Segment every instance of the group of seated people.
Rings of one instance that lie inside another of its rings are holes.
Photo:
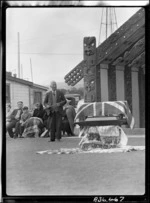
[[[43,133],[44,135],[45,136],[50,136],[49,133],[50,131],[49,118],[46,111],[41,103],[36,103],[35,106],[34,111],[30,112],[27,106],[23,106],[23,102],[18,100],[17,105],[18,108],[11,111],[11,106],[10,104],[6,104],[6,131],[12,139],[13,138],[17,138],[41,136]],[[69,101],[66,106],[64,108],[64,112],[62,124],[62,131],[64,135],[66,131],[68,135],[74,135],[73,130],[74,132],[74,124],[75,110],[73,106],[69,105]]]

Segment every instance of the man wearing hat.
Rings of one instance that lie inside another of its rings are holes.
[[[49,114],[50,118],[49,120],[50,124],[49,129],[51,132],[50,141],[55,141],[55,132],[56,134],[56,138],[59,142],[61,138],[61,126],[62,122],[63,108],[64,104],[65,106],[66,100],[63,93],[59,90],[57,89],[57,85],[55,81],[52,81],[50,84],[51,89],[52,90],[47,92],[44,101],[44,106],[49,110]]]

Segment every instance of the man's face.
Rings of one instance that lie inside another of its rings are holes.
[[[19,102],[17,103],[18,109],[21,109],[23,107],[23,103],[21,102]]]
[[[51,87],[54,92],[57,88],[57,87],[56,83],[51,83]]]
[[[40,109],[40,104],[38,102],[35,106],[36,109]]]

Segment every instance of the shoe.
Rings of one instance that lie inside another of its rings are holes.
[[[47,142],[54,142],[56,140],[50,140]]]

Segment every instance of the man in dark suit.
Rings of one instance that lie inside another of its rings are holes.
[[[63,93],[59,90],[57,89],[57,85],[55,81],[52,81],[50,85],[52,91],[48,91],[46,94],[44,101],[44,107],[45,105],[46,109],[49,109],[50,117],[49,121],[50,123],[51,138],[50,139],[51,141],[55,141],[55,131],[56,133],[56,138],[59,142],[61,138],[61,128],[62,122],[63,108],[64,104],[65,106],[66,100]]]
[[[23,112],[22,107],[23,109],[23,103],[22,101],[18,101],[17,103],[17,107],[19,108],[13,110],[13,111],[10,116],[10,121],[8,125],[6,125],[6,130],[11,138],[15,137],[12,130],[14,128],[16,129],[17,128],[17,124],[21,117],[21,115]]]

